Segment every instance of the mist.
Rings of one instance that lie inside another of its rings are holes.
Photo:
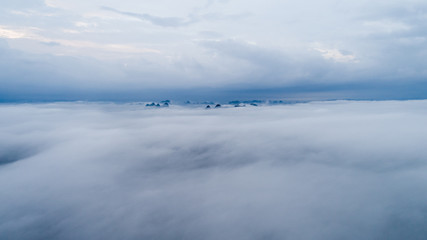
[[[255,239],[425,239],[427,235],[427,148],[427,100],[413,101],[334,101],[258,107],[207,109],[202,106],[185,107],[173,105],[169,108],[152,109],[140,104],[86,103],[1,104],[0,112],[0,239]]]

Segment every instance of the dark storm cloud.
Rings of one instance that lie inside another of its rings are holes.
[[[425,144],[427,133],[425,126],[427,101],[385,102],[325,102],[269,107],[211,109],[172,107],[168,109],[146,109],[142,105],[126,104],[81,104],[0,105],[0,146],[2,156],[11,155],[24,149],[31,150],[18,161],[0,165],[0,239],[272,239],[424,239],[426,234],[426,155]]]

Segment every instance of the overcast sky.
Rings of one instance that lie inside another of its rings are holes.
[[[106,99],[112,96],[140,93],[150,95],[154,90],[178,94],[184,94],[192,89],[201,89],[206,96],[219,97],[218,92],[251,92],[243,97],[268,96],[272,89],[280,89],[273,97],[300,92],[303,97],[314,96],[320,92],[327,98],[330,92],[342,91],[340,95],[329,95],[340,98],[426,98],[427,54],[426,34],[427,24],[427,2],[420,0],[398,0],[356,1],[316,0],[294,1],[274,0],[254,1],[232,0],[183,1],[155,0],[136,1],[100,0],[87,1],[81,0],[21,0],[9,1],[3,0],[0,6],[0,75],[2,101],[30,99],[37,95],[41,99],[68,95],[72,98],[94,94]]]

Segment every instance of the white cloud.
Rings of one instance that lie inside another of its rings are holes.
[[[427,101],[345,102],[316,102],[305,104],[204,110],[203,106],[191,108],[173,106],[167,109],[149,109],[137,104],[109,104],[77,103],[0,105],[0,192],[0,238],[5,239],[264,239],[406,239],[421,239],[425,237],[426,186],[427,154],[425,147],[427,132],[425,125]]]
[[[100,50],[104,52],[109,52],[121,54],[133,54],[156,53],[160,53],[160,51],[155,49],[132,46],[133,45],[117,44],[102,44],[90,41],[71,40],[54,38],[45,37],[38,33],[43,31],[42,29],[32,28],[15,29],[8,27],[0,26],[0,38],[15,39],[27,39],[39,42],[50,43],[55,42],[61,45],[78,49],[85,49],[81,54],[96,57],[96,55],[92,52],[86,52],[87,49],[92,50]],[[64,29],[63,31],[69,33],[76,34],[80,32],[68,29]]]
[[[395,21],[391,20],[380,20],[378,21],[368,21],[364,22],[364,26],[368,27],[374,33],[382,32],[387,33],[391,33],[411,30],[412,28],[411,26],[402,22]]]
[[[98,25],[97,23],[93,23],[83,22],[79,21],[81,22],[76,22],[74,23],[76,27],[86,28],[93,27],[97,27]]]
[[[46,6],[56,8],[57,6],[57,4],[58,0],[45,0],[44,2]]]
[[[3,27],[5,26],[0,26],[0,38],[17,39],[24,38],[28,37],[28,33],[21,31],[17,30],[13,30]]]
[[[332,60],[336,62],[358,62],[357,58],[354,55],[350,54],[343,54],[340,50],[336,49],[329,49],[315,48],[315,50],[319,51],[325,59]]]
[[[76,5],[77,2],[77,5],[79,1],[75,1],[69,2],[71,1],[55,0],[44,0],[44,2],[47,7],[54,8],[68,9],[72,9],[72,7]]]

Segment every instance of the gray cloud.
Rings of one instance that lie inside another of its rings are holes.
[[[111,71],[94,59],[86,58],[86,59],[63,56],[55,56],[35,54],[30,54],[20,51],[12,49],[3,41],[1,41],[0,50],[3,53],[0,57],[0,81],[3,86],[2,94],[16,94],[36,92],[40,90],[45,93],[55,94],[55,91],[66,88],[89,87],[94,86],[92,81],[87,82],[88,79],[93,80],[92,77],[96,76],[105,80],[112,79],[108,75],[110,74],[115,75],[114,71]],[[48,43],[49,46],[60,46],[55,43]]]
[[[343,71],[352,71],[351,67],[338,66],[330,61],[325,60],[314,51],[309,49],[303,52],[298,52],[298,56],[291,52],[287,53],[280,49],[269,48],[255,44],[250,42],[246,42],[233,39],[222,39],[218,40],[203,40],[196,42],[206,48],[211,50],[224,58],[229,57],[245,63],[249,63],[249,66],[244,66],[240,80],[245,84],[276,85],[290,85],[299,84],[304,85],[311,81],[326,82],[334,82],[344,81],[343,76],[350,77],[348,73],[343,73]],[[359,81],[363,81],[357,76],[351,76]]]
[[[82,100],[86,99],[91,100],[105,100],[112,97],[116,100],[129,100],[127,96],[131,96],[132,100],[152,98],[155,94],[151,93],[153,88],[165,88],[163,82],[167,82],[172,76],[179,81],[176,85],[183,82],[183,77],[178,74],[174,68],[161,72],[150,68],[156,68],[152,62],[148,61],[142,61],[139,63],[141,67],[136,71],[125,67],[117,68],[117,64],[111,63],[106,64],[98,59],[87,57],[56,56],[39,54],[32,54],[10,48],[6,41],[0,39],[0,82],[3,86],[0,90],[0,102],[21,101]],[[62,45],[58,45],[54,43],[48,43],[48,47],[62,47]],[[176,65],[176,68],[185,68],[188,64],[183,64],[183,66]],[[144,81],[139,81],[143,75]]]
[[[294,55],[237,40],[225,39],[223,40],[200,40],[195,42],[212,54],[216,55],[224,61],[211,66],[197,59],[187,58],[171,61],[161,72],[158,65],[149,58],[143,58],[138,63],[139,69],[123,67],[119,68],[113,63],[108,63],[88,57],[74,57],[33,54],[11,49],[5,41],[0,41],[0,82],[2,86],[0,93],[0,102],[26,101],[79,100],[136,101],[169,98],[180,100],[227,101],[238,99],[269,99],[273,98],[308,99],[312,100],[329,99],[416,99],[425,97],[427,87],[423,80],[415,77],[400,81],[402,77],[397,73],[392,77],[397,80],[392,81],[388,75],[379,75],[373,76],[357,68],[353,69],[340,64],[331,63],[307,50],[305,58],[297,59]],[[421,69],[424,62],[413,66]],[[51,48],[59,48],[64,46],[56,45]],[[224,72],[217,72],[220,68]],[[406,74],[411,73],[409,68]],[[401,71],[402,67],[395,70]]]
[[[219,21],[217,20],[226,21],[233,21],[246,18],[253,15],[249,13],[231,14],[225,14],[214,12],[201,14],[196,11],[196,12],[189,14],[186,18],[174,17],[160,17],[145,13],[137,13],[125,11],[121,11],[110,7],[102,6],[100,9],[112,12],[122,15],[140,19],[140,20],[149,22],[154,25],[165,27],[182,27],[187,26],[204,21]]]
[[[52,41],[50,42],[41,42],[41,44],[52,47],[58,46],[62,45],[61,44],[57,42]]]
[[[332,92],[342,87],[349,90],[340,94],[340,98],[365,98],[367,91],[370,99],[399,98],[425,98],[426,78],[426,26],[425,15],[426,3],[422,1],[403,2],[399,1],[350,1],[339,5],[333,1],[287,2],[270,0],[265,3],[237,1],[209,1],[202,3],[193,0],[178,4],[173,2],[163,3],[152,2],[141,5],[135,0],[124,3],[112,1],[105,7],[99,8],[101,1],[91,2],[79,1],[57,3],[58,7],[48,7],[41,1],[30,2],[20,1],[2,4],[0,20],[0,35],[11,46],[0,50],[8,53],[2,59],[1,83],[6,87],[0,89],[2,101],[29,100],[32,92],[37,89],[45,89],[46,95],[55,95],[60,88],[67,90],[71,88],[86,91],[91,87],[102,86],[96,94],[105,98],[115,95],[130,96],[130,91],[159,89],[172,92],[179,88],[190,92],[194,87],[220,90],[210,95],[217,95],[240,88],[256,94],[256,89],[313,89],[305,97],[311,97],[315,89]],[[136,18],[154,25],[141,28],[141,23],[120,16]],[[73,99],[78,99],[82,95],[75,94]],[[400,88],[407,89],[403,95]]]
[[[142,105],[128,104],[86,104],[82,103],[0,105],[0,147],[2,154],[14,155],[15,162],[0,165],[0,238],[5,239],[406,239],[423,239],[426,234],[425,210],[427,201],[425,171],[427,166],[425,144],[427,134],[425,126],[427,101],[383,102],[315,102],[307,104],[252,108],[225,108],[208,111],[201,108],[188,108],[173,106],[168,109],[145,109]],[[16,155],[18,149],[27,149],[28,155]]]
[[[160,17],[144,13],[140,14],[141,13],[136,13],[124,11],[120,11],[116,9],[110,7],[102,6],[101,9],[119,14],[136,18],[141,20],[150,22],[152,24],[164,27],[176,27],[187,26],[196,22],[201,21],[194,15],[189,15],[187,19],[175,17]]]

